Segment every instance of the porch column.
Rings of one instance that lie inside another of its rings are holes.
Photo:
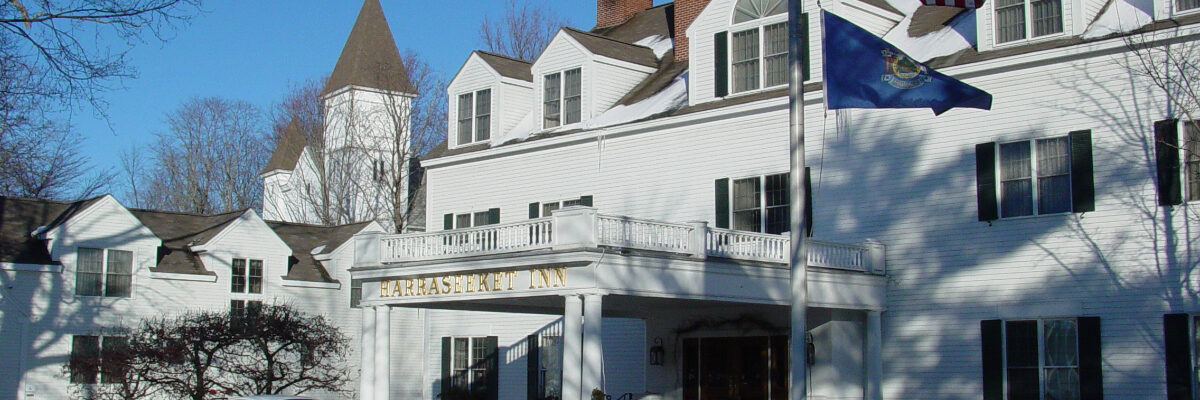
[[[604,364],[602,338],[602,295],[596,294],[588,294],[583,297],[583,358],[581,399],[590,399],[593,388],[604,390],[603,373]]]
[[[360,387],[359,400],[374,400],[374,373],[375,367],[374,363],[375,345],[375,323],[376,311],[371,307],[361,307],[360,361]]]
[[[866,375],[865,400],[882,400],[881,386],[882,382],[881,329],[881,311],[867,310],[866,327]]]
[[[582,329],[581,325],[582,321],[583,308],[581,298],[576,295],[565,295],[563,331],[562,390],[563,400],[583,400],[579,396],[581,392],[582,382]]]
[[[390,360],[391,356],[390,347],[390,306],[379,306],[374,308],[376,315],[375,319],[374,372],[374,395],[373,400],[390,400]]]

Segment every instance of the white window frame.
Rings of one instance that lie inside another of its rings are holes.
[[[455,99],[460,102],[456,106],[456,117],[454,123],[455,124],[457,145],[460,146],[477,143],[488,140],[493,136],[491,127],[493,121],[495,97],[493,92],[490,87],[460,93]],[[478,100],[481,93],[488,92],[488,109],[486,115],[488,118],[488,138],[479,138],[479,132],[480,106]],[[464,120],[463,116],[461,100],[464,96],[468,97],[471,109],[470,120],[470,131],[468,134],[471,140],[466,142],[462,142],[461,122]]]
[[[553,212],[568,207],[581,205],[582,204],[580,196],[575,198],[539,202],[539,217],[546,217],[551,216]],[[547,210],[548,205],[554,208]]]
[[[130,249],[77,246],[75,253],[75,279],[78,281],[80,272],[79,271],[80,260],[79,255],[81,249],[101,250],[101,270],[100,275],[101,285],[101,293],[98,295],[86,295],[78,293],[78,282],[72,293],[77,297],[94,298],[127,299],[135,296],[137,256],[137,251]],[[128,296],[111,296],[107,295],[109,272],[109,251],[118,251],[130,253],[130,279]]]
[[[1173,16],[1179,16],[1192,14],[1200,12],[1200,4],[1196,7],[1185,9],[1179,9],[1179,0],[1168,0],[1169,2],[1168,6],[1170,10],[1170,14]]]
[[[726,68],[729,96],[755,93],[788,86],[789,81],[786,76],[781,84],[764,87],[767,72],[765,48],[766,42],[765,27],[783,23],[785,31],[787,37],[787,12],[736,24],[730,26],[727,44],[728,50],[726,60]],[[758,77],[757,88],[736,91],[736,78],[734,64],[734,36],[745,31],[758,30]]]
[[[1066,211],[1054,213],[1039,213],[1039,175],[1038,164],[1039,156],[1037,148],[1037,141],[1066,138],[1069,158],[1071,154],[1070,135],[1059,136],[1043,137],[1000,142],[996,142],[994,149],[995,159],[994,174],[996,184],[995,195],[999,219],[1012,219],[1027,218],[1050,215],[1058,215],[1069,214],[1073,212],[1074,193],[1072,191],[1072,162],[1068,160],[1067,186],[1068,192],[1072,197],[1069,206]],[[1004,190],[1003,163],[1001,147],[1005,144],[1028,142],[1030,149],[1030,171],[1032,210],[1030,215],[1007,216],[1003,215],[1004,209],[1003,196]]]
[[[1061,28],[1059,32],[1045,34],[1038,36],[1034,36],[1032,14],[1032,2],[1038,0],[1023,0],[1023,5],[1024,37],[1003,42],[1000,41],[998,14],[996,9],[997,1],[990,1],[991,34],[993,45],[999,47],[1024,44],[1035,41],[1039,41],[1066,35],[1069,27],[1069,20],[1067,17],[1067,10],[1074,2],[1070,0],[1059,0],[1059,16]]]
[[[1048,318],[1024,318],[1006,319],[1001,321],[1001,338],[1003,366],[1004,399],[1009,399],[1008,352],[1008,322],[1036,321],[1037,325],[1038,383],[1039,398],[1045,399],[1046,393],[1046,381],[1044,371],[1049,368],[1071,368],[1073,367],[1047,367],[1045,359],[1045,339],[1044,326],[1046,321],[1059,320],[1070,320],[1075,323],[1076,331],[1075,343],[1076,351],[1076,364],[1073,368],[1078,369],[1082,355],[1079,345],[1079,317],[1052,317]]]
[[[487,209],[482,211],[474,211],[462,213],[453,213],[453,225],[452,229],[464,229],[489,225],[486,222],[481,224],[477,223],[478,219],[483,218],[485,222],[489,214]],[[464,226],[460,222],[460,217],[466,217],[469,223]]]
[[[583,81],[582,66],[576,66],[552,72],[542,74],[540,99],[542,129],[552,129],[579,123],[583,121],[583,91],[584,83]],[[578,71],[580,76],[579,107],[579,121],[566,122],[567,110],[566,78],[567,72]],[[546,99],[546,77],[558,75],[558,95],[557,99]],[[558,101],[557,125],[547,125],[546,103],[552,101]]]
[[[787,209],[790,205],[790,198],[788,199],[789,203],[775,206],[768,206],[768,199],[767,182],[769,177],[782,175],[790,180],[789,172],[783,172],[781,173],[774,173],[733,177],[729,177],[729,196],[728,200],[729,208],[729,223],[730,229],[739,230],[736,226],[736,213],[740,210],[736,209],[737,182],[749,179],[758,179],[758,195],[759,197],[757,209],[759,212],[759,230],[755,231],[741,230],[747,232],[767,233],[769,209],[781,207]],[[748,211],[751,209],[741,210]]]
[[[262,296],[266,291],[266,265],[265,260],[246,257],[236,257],[231,257],[230,272],[230,293],[243,296]],[[236,276],[234,274],[234,264],[237,260],[241,260],[245,263],[244,267],[245,271],[243,276],[241,276],[244,280],[244,286],[243,291],[235,291],[233,287],[233,280]],[[261,264],[261,274],[258,278],[260,279],[258,292],[251,292],[251,264],[254,260]]]
[[[450,369],[451,388],[457,388],[457,374],[460,369],[466,371],[467,385],[463,388],[470,393],[474,384],[474,371],[481,369],[487,374],[487,358],[485,353],[481,363],[473,363],[475,346],[477,343],[482,351],[486,352],[487,336],[450,336],[451,345],[450,352]],[[456,351],[460,339],[467,339],[467,366],[461,368],[456,363]]]

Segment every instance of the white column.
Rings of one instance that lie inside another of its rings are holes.
[[[593,388],[604,390],[603,374],[602,315],[602,295],[596,294],[588,294],[583,297],[583,347],[581,399],[590,399]]]
[[[376,313],[373,307],[362,307],[360,346],[360,387],[359,400],[374,400],[374,373],[375,367],[374,363],[375,345],[375,321]]]
[[[580,398],[582,383],[582,326],[581,328],[583,310],[581,298],[575,295],[566,295],[564,299],[563,346],[562,374],[562,392],[563,400],[582,400],[588,398]]]
[[[375,368],[374,385],[374,395],[373,400],[389,400],[390,396],[390,362],[391,358],[390,345],[390,306],[380,306],[375,308],[376,315],[375,327],[374,364]]]
[[[866,383],[865,400],[882,400],[882,395],[881,386],[882,382],[881,327],[881,311],[867,310],[866,329]]]

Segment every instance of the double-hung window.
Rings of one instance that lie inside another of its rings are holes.
[[[984,391],[984,400],[1086,400],[1103,398],[1100,328],[1100,319],[1096,317],[1000,320],[981,321]]]
[[[80,247],[77,252],[77,263],[75,294],[81,296],[130,297],[132,282],[132,267],[133,253],[129,251]]]
[[[996,44],[1005,43],[1054,34],[1063,32],[1062,0],[997,0],[993,3],[995,8]],[[1198,1],[1196,0],[1179,0],[1183,1]]]
[[[789,220],[788,173],[734,179],[732,183],[732,229],[777,234],[788,231]]]
[[[543,84],[543,128],[550,128],[580,122],[582,109],[581,67],[560,72],[544,75]]]
[[[491,97],[490,88],[459,95],[457,124],[458,134],[458,144],[462,145],[486,140],[490,138]]]
[[[252,259],[234,258],[232,262],[231,281],[231,293],[261,294],[263,281],[263,261]]]
[[[493,208],[484,211],[461,213],[449,213],[444,215],[444,223],[443,230],[461,229],[494,224],[498,224],[500,219],[500,208]]]
[[[1074,212],[1094,211],[1094,186],[1092,174],[1091,135],[1087,130],[1072,132],[1067,136],[997,143],[983,143],[976,146],[978,204],[980,209],[979,219],[985,221],[1006,218]]]
[[[442,398],[483,399],[496,399],[498,378],[497,371],[498,364],[497,337],[489,336],[486,337],[442,337]]]
[[[731,51],[730,64],[734,93],[787,84],[789,77],[787,69],[788,36],[786,21],[777,21],[772,20],[747,29],[733,30],[731,34]],[[757,20],[786,13],[786,2],[782,0],[740,0],[734,8],[733,24],[750,23]]]
[[[73,335],[72,339],[69,360],[70,382],[75,383],[89,384],[102,383],[118,383],[124,381],[125,355],[127,351],[128,341],[126,337],[114,336]]]
[[[355,308],[359,307],[361,301],[362,295],[362,280],[358,279],[351,279],[350,292],[350,307]]]
[[[259,314],[262,309],[262,302],[255,300],[235,300],[230,301],[230,312],[233,317],[238,318],[242,318]]]

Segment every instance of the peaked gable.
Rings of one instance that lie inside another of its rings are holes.
[[[321,94],[326,95],[348,86],[358,86],[404,93],[416,93],[416,89],[411,83],[380,4],[378,0],[365,0],[331,75]]]

